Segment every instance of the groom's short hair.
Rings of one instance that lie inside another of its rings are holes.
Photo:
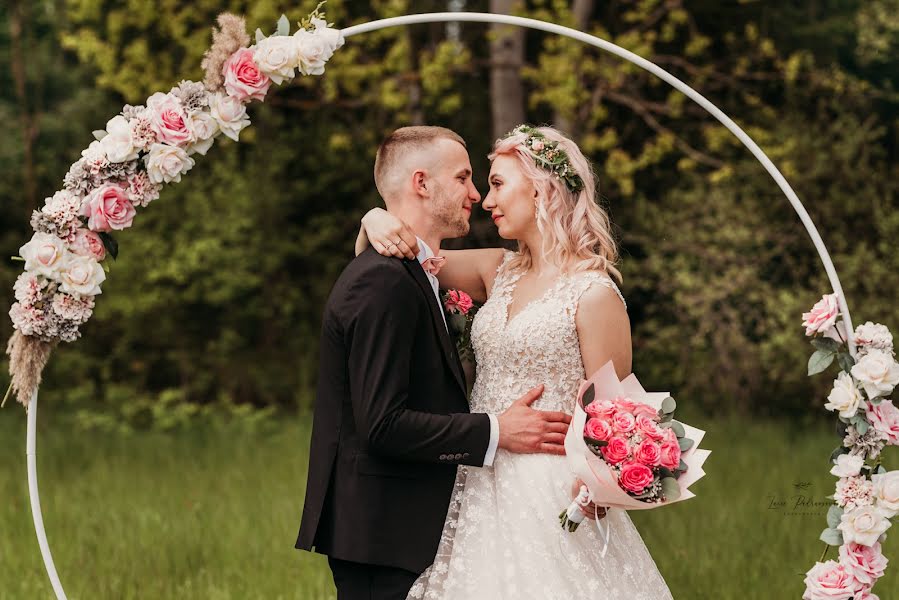
[[[429,146],[439,139],[447,139],[457,142],[466,147],[465,140],[455,132],[447,128],[436,126],[410,126],[397,129],[388,136],[379,146],[376,156],[374,170],[375,184],[381,196],[386,200],[391,195],[392,179],[397,168],[404,164],[406,158],[412,154],[427,151]]]

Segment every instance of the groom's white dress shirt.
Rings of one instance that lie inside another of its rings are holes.
[[[484,461],[484,466],[492,466],[498,445],[499,437],[499,425],[497,417],[492,414],[488,414],[490,421],[490,438]],[[439,283],[437,277],[425,271],[425,274],[431,284],[433,290],[448,333],[449,333],[443,306],[439,294]],[[435,255],[431,248],[421,239],[417,238],[418,244],[420,249],[416,258],[420,263]]]

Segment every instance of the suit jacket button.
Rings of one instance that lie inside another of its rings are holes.
[[[447,459],[447,455],[445,454],[441,454],[439,458],[439,460],[445,460]]]
[[[462,458],[465,459],[469,458],[470,454],[466,452],[467,453],[463,453]]]
[[[461,453],[457,453],[454,458],[456,459],[454,460],[460,460],[462,458],[462,454]]]

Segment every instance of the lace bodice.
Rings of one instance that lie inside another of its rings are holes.
[[[561,275],[541,296],[528,303],[509,319],[508,313],[516,283],[524,272],[509,268],[509,262],[516,254],[507,250],[498,271],[490,297],[476,315],[472,325],[471,336],[478,369],[471,399],[472,412],[501,413],[516,399],[541,382],[545,387],[543,394],[533,405],[536,409],[570,411],[581,381],[585,376],[575,320],[579,299],[594,283],[613,288],[624,303],[624,299],[614,282],[601,272],[589,271]]]

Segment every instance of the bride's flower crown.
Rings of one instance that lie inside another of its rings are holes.
[[[506,138],[521,134],[525,134],[528,138],[522,143],[533,157],[536,165],[551,172],[564,183],[571,192],[576,193],[584,189],[585,185],[582,179],[572,165],[566,152],[559,147],[559,143],[546,137],[535,128],[524,123],[515,128],[505,136]]]

